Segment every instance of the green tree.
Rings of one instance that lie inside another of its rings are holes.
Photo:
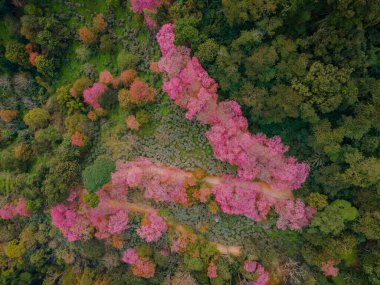
[[[177,19],[175,27],[175,36],[176,34],[175,40],[177,45],[183,45],[193,48],[191,49],[196,49],[201,42],[202,38],[200,33],[196,27],[200,20],[194,17],[186,17],[181,19]]]
[[[117,57],[117,63],[119,67],[120,70],[131,69],[135,68],[139,61],[139,60],[138,56],[130,52],[128,52],[123,50],[121,51],[120,51]]]
[[[312,228],[318,228],[323,234],[328,235],[337,235],[342,232],[345,228],[347,223],[355,220],[358,216],[358,212],[356,208],[351,206],[351,203],[345,200],[336,200],[330,204],[322,211],[316,213],[311,221],[310,226]]]
[[[102,52],[110,53],[111,52],[114,50],[114,44],[110,35],[106,34],[104,35],[102,35],[100,39],[100,43],[99,47]]]
[[[16,41],[10,41],[6,43],[5,58],[14,63],[16,63],[22,66],[27,66],[29,61],[27,52],[24,45]]]
[[[72,161],[62,161],[51,167],[50,170],[43,183],[42,191],[46,200],[45,200],[47,205],[52,206],[58,202],[63,201],[67,198],[71,187],[76,185],[80,179],[81,166],[76,162]]]
[[[355,230],[364,234],[367,239],[372,240],[380,240],[380,211],[375,211],[373,212],[366,212],[361,215],[356,225],[355,226]]]
[[[41,108],[35,108],[31,110],[24,116],[24,121],[26,125],[27,125],[33,130],[35,130],[43,128],[48,124],[50,117],[50,116],[49,112]]]
[[[196,55],[202,64],[208,63],[214,61],[216,58],[217,54],[219,50],[219,46],[215,41],[211,39],[207,39],[205,42],[199,45]]]
[[[17,259],[23,256],[26,251],[26,249],[23,242],[21,242],[17,240],[11,240],[13,241],[9,242],[7,246],[5,247],[4,252],[6,256],[12,259]]]
[[[53,76],[54,72],[56,68],[55,64],[53,59],[50,59],[45,56],[41,55],[40,55],[36,57],[36,65],[37,71],[44,75],[49,76]]]
[[[55,146],[60,142],[62,137],[61,135],[55,126],[51,125],[44,129],[37,130],[34,135],[36,141],[42,149],[47,150]]]
[[[110,160],[101,158],[97,158],[93,164],[84,169],[82,174],[83,184],[86,189],[91,192],[95,192],[111,180],[111,175],[115,170],[115,163]]]

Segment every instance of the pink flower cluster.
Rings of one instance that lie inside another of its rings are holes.
[[[220,177],[205,177],[204,182],[210,186],[200,190],[197,196],[201,202],[207,202],[208,196],[212,193],[224,213],[238,215],[242,215],[254,220],[260,221],[266,217],[270,209],[274,209],[279,215],[279,220],[276,226],[281,229],[287,228],[294,229],[298,229],[306,225],[314,213],[314,209],[305,206],[303,202],[299,200],[293,201],[291,192],[264,189],[264,184],[243,179],[237,176],[228,175],[224,175]],[[197,181],[193,173],[184,171],[178,168],[170,167],[141,158],[137,160],[124,163],[118,163],[115,172],[112,176],[112,184],[116,187],[123,189],[129,187],[142,189],[146,198],[162,202],[172,202],[184,205],[188,205],[187,187],[196,185]]]
[[[260,263],[259,263],[255,261],[247,260],[244,263],[244,269],[249,273],[254,273],[257,275],[256,280],[251,282],[250,284],[253,285],[268,285],[269,283],[269,274]]]
[[[137,234],[142,238],[148,242],[153,242],[159,240],[163,233],[167,231],[168,227],[166,223],[164,218],[158,215],[159,214],[155,211],[150,211],[143,220],[142,225],[138,230],[137,228]]]
[[[96,228],[95,236],[99,239],[107,238],[113,234],[119,234],[125,230],[128,226],[128,212],[121,202],[126,201],[126,192],[119,189],[113,189],[109,184],[100,189],[97,193],[99,200],[98,206],[94,208],[90,208],[84,203],[81,189],[73,189],[65,204],[57,204],[52,210],[52,223],[61,230],[62,234],[70,241],[78,240],[82,238],[86,239],[90,236],[91,228]],[[114,203],[114,201],[118,201],[118,203]]]
[[[84,101],[86,103],[93,107],[95,109],[97,109],[101,107],[100,103],[99,102],[100,97],[105,93],[108,89],[106,85],[102,83],[95,83],[91,86],[93,87],[86,88],[83,93]]]
[[[70,241],[74,241],[78,240],[84,236],[88,235],[90,231],[90,225],[88,219],[85,214],[88,209],[84,204],[79,201],[80,189],[72,189],[66,204],[59,204],[52,208],[51,214],[52,220],[52,224],[61,230],[64,237]]]
[[[323,262],[321,268],[325,276],[330,277],[335,277],[337,276],[339,272],[339,268],[338,268],[334,266],[338,263],[334,262],[336,261],[330,260],[326,262]]]
[[[107,85],[108,84],[112,84],[113,80],[114,80],[113,75],[107,70],[103,70],[105,71],[100,72],[99,77],[99,82]]]
[[[113,77],[113,75],[107,70],[105,70],[99,73],[99,80],[90,87],[86,88],[83,92],[84,102],[91,106],[95,109],[101,108],[99,100],[104,93],[107,92],[109,87],[114,89],[118,88],[125,76],[125,70],[121,75],[117,77]]]
[[[266,216],[274,202],[274,200],[264,194],[261,190],[260,186],[251,182],[246,181],[230,175],[221,176],[220,183],[215,185],[212,189],[216,201],[220,206],[224,213],[238,215],[242,215],[260,222]]]
[[[136,250],[132,248],[130,248],[124,252],[122,257],[122,261],[128,264],[132,265],[136,263],[138,261],[139,257],[137,254]]]
[[[214,185],[212,189],[216,201],[219,205],[224,213],[238,215],[242,215],[254,220],[260,221],[266,217],[272,207],[278,215],[277,228],[282,229],[290,228],[295,230],[300,228],[306,226],[316,210],[313,208],[308,207],[300,200],[287,199],[282,197],[277,197],[270,193],[263,191],[263,186],[259,183],[253,183],[231,175],[225,175],[220,178],[219,183]]]
[[[15,218],[17,215],[24,216],[30,216],[31,214],[31,212],[26,209],[25,200],[22,196],[20,199],[19,197],[17,204],[15,205],[11,203],[7,204],[3,207],[0,210],[0,218],[6,220]]]
[[[154,29],[158,26],[157,25],[156,21],[152,18],[151,14],[155,14],[157,12],[156,9],[162,5],[162,0],[131,0],[131,7],[133,12],[136,13],[143,13],[144,15],[144,22],[149,29]]]
[[[174,252],[179,253],[184,251],[192,241],[190,237],[181,232],[178,232],[177,235],[176,239],[173,240],[170,248],[171,252]]]
[[[155,20],[154,20],[150,14],[146,13],[144,15],[144,22],[147,27],[151,30],[155,29],[156,27],[157,29],[157,24]]]
[[[173,202],[183,204],[187,204],[187,196],[185,187],[185,183],[189,175],[187,172],[171,167],[164,166],[160,164],[154,164],[150,161],[146,159],[139,159],[139,160],[123,163],[117,163],[116,171],[112,176],[112,181],[113,185],[123,188],[124,187],[137,187],[144,191],[144,197],[162,202]]]
[[[295,229],[299,229],[307,225],[309,221],[315,213],[316,209],[309,207],[305,207],[305,205],[302,201],[297,199],[298,200],[280,200],[276,202],[275,207],[276,212],[279,216],[277,222],[277,228],[282,229],[288,228]]]
[[[85,139],[83,135],[78,131],[76,131],[71,137],[72,146],[73,145],[78,147],[82,147],[85,146]]]
[[[139,122],[138,122],[136,117],[133,115],[129,115],[126,119],[126,124],[127,128],[134,130],[139,130],[140,126]]]
[[[155,272],[155,264],[149,259],[145,257],[140,257],[135,249],[131,248],[130,248],[124,252],[122,256],[122,261],[132,266],[132,271],[134,275],[145,278],[150,278],[154,276]]]
[[[207,270],[207,276],[210,278],[216,278],[218,277],[217,268],[214,262],[212,262],[214,261],[210,262],[208,267]]]
[[[176,104],[187,110],[186,116],[189,120],[196,116],[200,122],[211,125],[211,129],[206,134],[217,158],[237,166],[239,177],[250,180],[257,178],[266,182],[278,189],[297,189],[306,180],[308,173],[308,166],[302,163],[298,163],[294,157],[285,157],[288,148],[282,144],[280,137],[268,138],[262,134],[252,135],[248,130],[247,120],[243,116],[239,104],[233,101],[217,102],[218,97],[217,92],[218,85],[207,73],[202,67],[196,57],[190,58],[190,51],[184,47],[175,47],[174,40],[174,24],[165,24],[156,36],[162,53],[162,57],[158,65],[161,71],[165,73],[170,79],[163,84],[163,89]]]
[[[159,0],[131,0],[132,11],[136,13],[143,13],[145,9],[146,10],[153,10],[160,6],[161,5],[161,1]]]

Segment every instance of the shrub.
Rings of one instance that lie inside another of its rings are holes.
[[[81,132],[76,131],[71,137],[72,146],[73,145],[79,147],[84,147],[86,144],[86,140],[87,140],[85,136],[80,133]]]
[[[120,0],[107,0],[105,1],[108,6],[112,7],[116,7],[120,6]]]
[[[120,106],[125,108],[129,106],[130,102],[130,100],[129,91],[123,88],[124,89],[120,89],[118,93],[118,99]]]
[[[96,35],[92,30],[85,26],[80,28],[79,33],[80,40],[82,41],[84,45],[88,46],[92,44],[96,41]]]
[[[95,192],[111,180],[111,173],[115,171],[115,163],[112,161],[107,159],[97,158],[93,164],[84,169],[82,173],[83,184],[86,189],[91,192]]]
[[[65,126],[68,131],[70,134],[74,134],[77,130],[78,131],[82,133],[88,130],[89,129],[87,117],[81,114],[74,114],[65,118]]]
[[[111,36],[107,34],[108,35],[102,35],[100,39],[100,45],[99,47],[102,52],[112,52],[113,48],[114,50],[114,45],[112,41]]]
[[[104,243],[96,239],[92,239],[84,242],[81,242],[80,250],[83,257],[95,260],[101,258],[104,254],[105,252],[105,248]]]
[[[32,97],[36,92],[37,94],[37,86],[35,80],[27,73],[21,72],[16,74],[13,78],[12,83],[13,83],[14,91],[17,95],[24,96],[26,95],[24,94],[28,94],[28,97]]]
[[[118,54],[117,59],[117,63],[120,69],[122,70],[130,68],[135,68],[139,60],[138,56],[130,52],[122,51]]]
[[[129,91],[130,95],[130,99],[132,103],[141,105],[150,102],[154,100],[156,91],[152,88],[145,82],[139,79],[136,79],[131,85]]]
[[[120,76],[120,80],[124,85],[129,86],[134,80],[137,76],[137,72],[133,69],[128,69],[123,71]]]
[[[112,83],[114,79],[112,74],[107,70],[103,70],[105,71],[100,72],[99,77],[99,82],[107,85]]]
[[[99,203],[99,197],[95,194],[97,193],[86,193],[84,196],[84,201],[88,207],[93,208],[97,207]]]
[[[5,57],[5,58],[14,63],[24,66],[28,65],[29,59],[28,55],[25,49],[24,45],[16,41],[10,41],[6,44]]]
[[[55,66],[54,62],[52,59],[48,59],[48,58],[42,55],[38,55],[35,60],[37,71],[44,75],[48,76],[52,76],[54,74]]]
[[[64,161],[57,164],[51,168],[43,184],[42,190],[46,203],[50,206],[54,205],[58,202],[62,201],[66,199],[69,193],[70,187],[76,185],[79,181],[81,171],[81,167],[77,162],[71,161]]]
[[[9,123],[13,121],[17,116],[18,112],[15,110],[0,110],[0,119],[2,119],[5,123]]]
[[[211,39],[209,39],[203,43],[199,46],[197,54],[196,54],[201,63],[205,63],[212,62],[216,57],[218,53],[219,49],[219,45],[213,40]]]
[[[84,62],[88,61],[91,55],[91,51],[87,48],[85,46],[81,46],[77,48],[76,48],[75,52],[78,60],[82,62]]]
[[[102,108],[107,109],[111,108],[117,101],[118,99],[116,92],[112,91],[113,90],[107,90],[99,99],[99,103]]]
[[[138,122],[141,126],[146,124],[149,123],[150,119],[150,117],[149,113],[145,110],[139,110],[136,114],[136,118]]]
[[[44,128],[48,124],[50,116],[48,112],[48,111],[45,110],[40,108],[35,108],[31,110],[24,116],[24,121],[26,125],[33,130]]]
[[[70,85],[65,85],[58,88],[57,89],[55,93],[57,100],[58,104],[63,107],[66,107],[67,101],[68,103],[71,99],[70,92]]]
[[[61,140],[61,135],[58,131],[53,125],[49,125],[47,128],[43,129],[41,129],[35,132],[35,137],[34,135],[36,142],[37,142],[47,148],[56,144]]]
[[[33,154],[31,149],[30,146],[24,143],[17,145],[14,150],[15,158],[19,160],[19,161],[26,162],[30,160],[31,160]]]
[[[23,256],[26,251],[25,247],[23,242],[19,242],[16,240],[12,240],[12,241],[8,243],[8,244],[5,248],[4,252],[6,256],[12,259],[16,259],[21,257],[22,256]]]
[[[107,22],[106,22],[103,14],[102,13],[98,13],[93,19],[93,29],[95,33],[101,33],[105,31],[107,27]]]
[[[97,79],[98,72],[96,70],[94,65],[90,63],[84,63],[82,67],[82,73],[87,77],[94,81],[98,80]]]
[[[125,122],[126,122],[127,129],[128,128],[134,130],[139,130],[140,125],[135,116],[133,115],[131,115],[127,117]]]

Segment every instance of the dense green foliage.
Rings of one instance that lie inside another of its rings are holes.
[[[96,191],[111,180],[111,175],[115,170],[115,163],[110,160],[99,158],[97,158],[93,164],[84,169],[82,173],[82,179],[85,189],[91,192],[95,192]]]

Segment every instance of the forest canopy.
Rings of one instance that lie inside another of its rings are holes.
[[[328,285],[353,284],[357,285],[380,284],[380,0],[268,0],[114,0],[98,1],[48,0],[0,0],[0,284],[93,284],[100,285],[157,284],[264,285],[285,284]]]

